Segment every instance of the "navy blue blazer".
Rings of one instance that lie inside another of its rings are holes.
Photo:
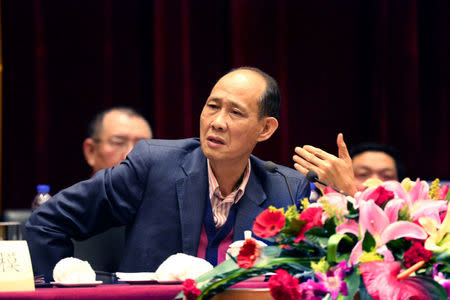
[[[139,142],[125,160],[118,166],[100,171],[90,179],[76,184],[58,193],[33,213],[26,224],[26,237],[30,250],[35,274],[43,274],[50,280],[53,267],[62,258],[73,255],[73,246],[71,239],[83,240],[114,226],[127,225],[125,253],[119,270],[126,272],[154,271],[169,255],[181,252],[196,256],[201,230],[204,207],[208,194],[207,162],[197,138],[180,140],[146,140]],[[237,204],[237,212],[234,228],[233,240],[240,240],[244,238],[243,232],[251,229],[256,216],[269,206],[284,207],[291,205],[291,201],[283,176],[265,171],[263,161],[251,155],[251,174],[243,196]],[[288,177],[295,199],[302,199],[310,194],[309,182],[298,171],[280,166],[278,167]]]

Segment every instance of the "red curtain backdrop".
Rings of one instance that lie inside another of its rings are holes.
[[[244,65],[256,66],[274,76],[279,82],[283,98],[280,128],[271,140],[257,146],[256,155],[291,167],[294,146],[311,144],[336,154],[336,135],[343,131],[348,147],[366,141],[389,144],[399,148],[409,177],[450,179],[449,87],[450,81],[450,1],[406,0],[302,1],[218,0],[214,1],[164,0],[91,1],[73,0],[2,0],[4,78],[3,115],[3,208],[28,208],[38,183],[50,183],[53,193],[89,177],[90,171],[84,160],[81,148],[88,122],[99,110],[115,105],[128,105],[140,110],[152,125],[156,138],[173,139],[198,136],[200,112],[212,86],[219,77],[232,68]]]

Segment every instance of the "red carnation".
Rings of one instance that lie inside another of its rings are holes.
[[[260,214],[259,214],[254,223],[253,228],[253,233],[261,238],[265,238],[272,237],[279,233],[283,227],[285,223],[285,216],[281,211],[274,209],[269,208],[265,210]]]
[[[297,243],[301,241],[304,237],[305,232],[314,227],[320,227],[323,225],[322,221],[322,217],[323,209],[320,207],[310,207],[302,212],[299,216],[299,220],[305,221],[306,222],[301,229],[298,234],[294,242]]]
[[[409,268],[417,263],[421,261],[427,262],[431,259],[433,255],[431,251],[428,250],[423,247],[422,243],[418,242],[414,242],[412,247],[404,253],[404,259],[403,263],[406,268]]]
[[[247,239],[241,248],[237,257],[237,263],[240,268],[243,268],[248,269],[252,267],[257,259],[259,258],[260,254],[259,246],[255,240],[253,239]]]
[[[383,186],[379,186],[370,194],[369,199],[375,200],[373,201],[379,206],[381,206],[386,202],[394,198],[396,196],[395,195],[392,191],[386,190]]]
[[[269,286],[272,297],[276,300],[281,300],[300,299],[301,294],[300,293],[298,279],[293,277],[286,271],[282,269],[276,270],[276,275],[271,276],[268,282],[268,286]]]
[[[196,287],[196,283],[195,280],[191,279],[186,279],[183,283],[183,293],[187,300],[195,300],[201,294],[201,290]]]

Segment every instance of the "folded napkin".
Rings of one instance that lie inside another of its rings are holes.
[[[83,261],[79,259],[72,257],[68,257],[60,260],[55,266],[53,270],[53,277],[55,282],[62,283],[88,283],[95,282],[96,278],[95,272],[87,261]]]
[[[157,280],[156,273],[154,272],[141,272],[131,273],[119,272],[115,272],[116,276],[122,281],[155,281]]]
[[[194,279],[199,276],[213,269],[213,266],[207,261],[203,259],[185,254],[179,253],[170,256],[159,266],[155,273],[158,281],[184,281],[189,278]]]

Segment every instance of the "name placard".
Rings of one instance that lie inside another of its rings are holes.
[[[35,291],[34,279],[30,255],[27,242],[22,240],[20,241],[0,241],[0,291]]]

